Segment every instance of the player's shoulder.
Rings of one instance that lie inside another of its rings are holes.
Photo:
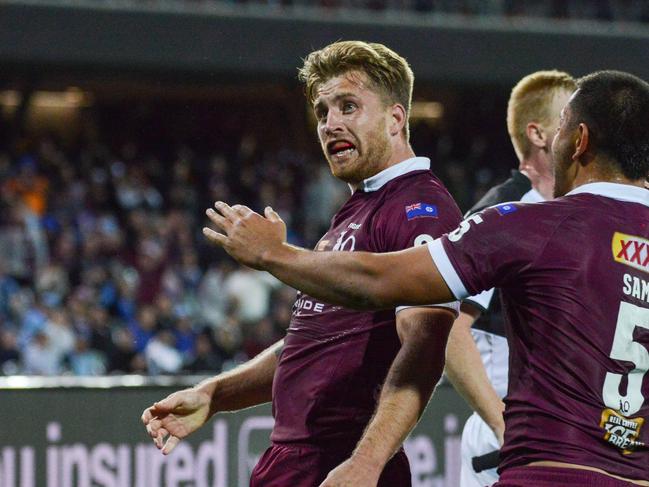
[[[391,181],[386,186],[384,196],[385,203],[400,203],[412,200],[423,199],[442,201],[452,200],[452,197],[442,182],[428,169],[423,171],[413,171]]]
[[[580,218],[584,216],[584,205],[566,198],[530,203],[518,201],[510,201],[499,203],[484,209],[468,218],[479,218],[483,220],[492,222],[497,225],[502,225],[510,229],[519,227],[536,234],[550,233],[569,219]]]
[[[422,216],[432,216],[441,218],[445,221],[450,218],[456,225],[461,218],[461,212],[455,201],[442,182],[430,171],[417,171],[403,176],[391,182],[384,193],[382,200],[382,212],[398,213],[410,220]]]
[[[489,189],[485,194],[466,214],[469,215],[499,204],[509,202],[520,201],[526,193],[528,193],[532,188],[531,182],[525,175],[515,169],[509,178],[505,181]]]

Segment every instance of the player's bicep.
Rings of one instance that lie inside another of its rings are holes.
[[[376,292],[383,296],[383,302],[388,302],[395,306],[404,305],[424,305],[446,303],[456,300],[454,296],[434,263],[426,246],[419,246],[401,251],[383,254],[375,254],[374,273]]]

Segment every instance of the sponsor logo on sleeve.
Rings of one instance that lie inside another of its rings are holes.
[[[619,232],[615,232],[613,236],[612,245],[612,249],[613,257],[615,261],[649,273],[649,240],[636,236],[629,235]]]
[[[429,217],[438,218],[438,209],[436,205],[424,203],[413,203],[415,204],[407,205],[405,208],[406,215],[408,220],[416,218],[425,217]]]
[[[518,210],[518,208],[515,204],[511,203],[505,203],[494,206],[494,209],[502,216],[512,213]]]
[[[642,448],[646,445],[638,440],[641,428],[644,422],[644,418],[628,418],[611,409],[607,408],[602,411],[600,426],[606,431],[604,438],[607,442],[620,449],[624,455],[632,454],[637,448]]]

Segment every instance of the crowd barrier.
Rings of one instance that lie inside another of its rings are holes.
[[[125,376],[121,377],[83,378],[64,377],[58,378],[13,377],[0,379],[0,486],[5,487],[242,487],[247,486],[250,472],[260,455],[268,447],[268,436],[273,423],[269,404],[234,413],[216,415],[208,425],[177,447],[171,455],[164,456],[152,445],[140,421],[141,411],[153,402],[180,388],[196,383],[200,377],[181,378]],[[405,443],[411,464],[414,487],[456,487],[459,483],[461,427],[471,411],[450,386],[442,384],[438,388],[421,421]]]

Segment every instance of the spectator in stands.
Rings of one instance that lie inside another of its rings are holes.
[[[267,273],[260,273],[249,268],[241,267],[229,274],[226,278],[223,284],[223,291],[232,308],[234,317],[245,326],[252,326],[267,315],[269,310],[270,298],[272,291],[280,285],[278,281]]]
[[[221,354],[216,351],[210,338],[209,333],[202,333],[197,336],[195,348],[195,355],[193,359],[185,368],[186,371],[196,374],[212,374],[222,369],[224,358]]]
[[[255,117],[245,121],[236,111],[220,114],[224,137],[213,137],[207,150],[201,141],[178,135],[179,147],[159,144],[157,132],[150,135],[156,142],[146,141],[147,133],[131,134],[132,123],[122,123],[130,117],[140,117],[125,109],[117,115],[105,112],[98,103],[94,129],[75,139],[60,140],[53,136],[10,130],[0,143],[0,324],[17,336],[17,367],[23,369],[25,349],[36,346],[35,334],[45,330],[50,313],[63,313],[75,338],[86,339],[89,350],[106,356],[108,373],[148,373],[143,353],[147,337],[162,328],[175,333],[177,350],[189,360],[199,360],[198,344],[193,346],[191,336],[208,335],[211,347],[201,346],[202,361],[228,368],[248,358],[242,347],[245,341],[249,353],[269,335],[285,328],[295,292],[246,271],[236,271],[229,259],[219,259],[197,233],[206,203],[217,200],[238,200],[254,206],[262,200],[273,205],[289,223],[289,238],[295,244],[312,246],[349,190],[324,171],[320,160],[294,140],[268,144],[268,125]],[[462,145],[448,134],[450,153],[440,152],[438,164],[441,172],[450,158],[463,163]],[[150,305],[153,327],[150,333],[138,329],[144,306]],[[175,134],[178,125],[172,116],[164,130]],[[424,142],[439,134],[424,133],[417,144]],[[253,293],[247,293],[241,282],[252,282]],[[364,8],[366,0],[354,0],[354,4]],[[480,120],[493,117],[481,112]],[[13,139],[11,133],[20,133],[20,139]],[[474,99],[465,102],[473,108]],[[483,186],[492,184],[489,176]]]
[[[63,370],[61,361],[60,352],[56,347],[52,346],[51,342],[46,333],[38,331],[31,339],[23,351],[23,364],[25,373],[31,375],[44,375],[48,376],[60,374]]]
[[[18,373],[21,357],[17,343],[17,336],[14,330],[6,328],[4,324],[0,318],[0,322],[2,325],[0,331],[0,375],[12,375]]]
[[[83,336],[77,336],[76,339],[74,350],[70,352],[68,359],[70,370],[74,375],[81,376],[98,376],[103,375],[107,372],[106,363],[106,356],[97,350],[91,348],[87,339]]]
[[[112,352],[109,356],[109,360],[108,369],[110,373],[123,374],[135,373],[139,370],[142,363],[142,357],[137,354],[135,347],[135,340],[133,335],[128,328],[116,328],[113,333],[113,338],[114,348]]]
[[[168,330],[161,330],[149,340],[144,351],[148,370],[153,374],[176,374],[181,370],[183,363],[183,359],[181,354],[176,348],[176,340],[172,332]]]
[[[66,359],[74,349],[76,338],[69,316],[66,310],[62,308],[47,309],[47,319],[44,327],[42,331],[48,337],[49,345],[56,355],[59,364],[63,364]]]

